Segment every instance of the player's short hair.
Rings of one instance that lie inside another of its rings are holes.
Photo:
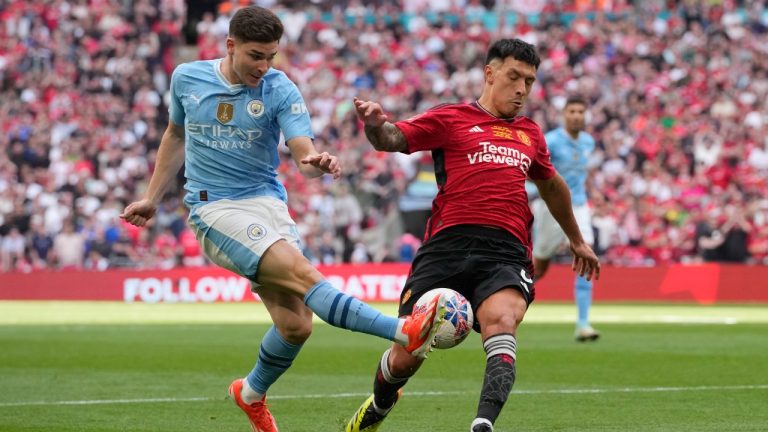
[[[511,39],[501,39],[493,43],[489,49],[486,58],[485,65],[489,64],[496,59],[505,60],[508,56],[515,59],[534,66],[537,70],[542,61],[536,52],[534,45],[528,43],[516,38]]]
[[[258,6],[248,6],[238,10],[232,18],[229,25],[229,36],[239,42],[251,42],[270,43],[275,41],[279,41],[283,34],[284,28],[282,23],[278,16],[269,10]]]
[[[584,107],[588,106],[586,101],[583,97],[579,96],[570,96],[566,101],[564,107],[566,107],[573,104],[579,104],[584,106]]]

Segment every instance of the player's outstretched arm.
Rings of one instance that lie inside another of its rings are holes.
[[[154,216],[157,206],[183,164],[185,156],[184,151],[184,127],[170,122],[163,135],[157,156],[155,169],[153,173],[147,190],[143,199],[129,204],[120,216],[128,222],[139,227],[143,226]]]
[[[358,116],[365,126],[365,133],[367,138],[376,150],[390,152],[400,152],[407,150],[407,141],[401,131],[393,123],[388,122],[388,118],[380,104],[372,101],[364,101],[354,97],[353,101]]]
[[[318,177],[324,174],[331,174],[334,179],[339,179],[342,174],[342,168],[337,156],[332,155],[326,152],[318,153],[309,137],[301,137],[290,138],[286,143],[290,150],[293,158],[303,175],[311,178]]]
[[[552,178],[545,180],[534,180],[541,197],[545,202],[552,215],[563,230],[569,240],[574,259],[572,267],[575,272],[589,280],[593,278],[599,279],[600,271],[600,266],[598,258],[592,249],[584,240],[581,234],[573,212],[570,192],[565,182],[559,174],[555,174]]]

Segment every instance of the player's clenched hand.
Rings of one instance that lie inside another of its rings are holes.
[[[575,272],[588,280],[599,279],[600,273],[600,264],[598,258],[590,246],[586,243],[582,243],[577,245],[571,244],[570,247],[574,257],[572,267]]]
[[[126,207],[120,217],[129,223],[135,226],[142,227],[146,225],[147,221],[153,217],[157,209],[156,205],[149,200],[143,199],[144,200],[137,201],[130,204]]]
[[[388,118],[380,104],[372,101],[364,101],[355,97],[353,100],[358,117],[362,120],[365,125],[375,127],[380,127],[386,122]]]
[[[305,157],[300,161],[304,164],[308,164],[314,166],[324,173],[332,174],[334,179],[339,179],[342,174],[341,164],[337,157],[325,152],[323,152],[318,154]]]

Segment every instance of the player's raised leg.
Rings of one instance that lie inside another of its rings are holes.
[[[317,315],[326,322],[334,326],[378,336],[399,343],[414,356],[425,358],[430,350],[439,324],[442,320],[445,310],[446,296],[436,295],[430,302],[430,307],[403,318],[396,318],[384,315],[367,304],[333,287],[311,263],[297,250],[284,241],[278,241],[271,245],[261,258],[259,264],[258,283],[266,287],[292,293],[303,298],[306,305]]]
[[[407,382],[410,377],[414,375],[424,360],[414,357],[401,346],[396,344],[384,352],[378,364],[374,380],[373,394],[364,401],[349,421],[344,432],[373,432],[377,430],[402,395],[402,388]]]
[[[481,393],[476,416],[470,426],[470,432],[484,432],[493,431],[493,426],[507,399],[515,381],[516,373],[515,363],[516,359],[516,330],[523,318],[527,309],[527,304],[522,294],[515,289],[504,289],[495,293],[482,302],[476,311],[476,315],[481,325],[481,333],[483,340],[483,346],[486,353],[486,365]]]
[[[386,316],[364,303],[333,288],[299,251],[295,225],[288,215],[286,205],[280,201],[266,197],[230,202],[216,202],[192,210],[190,220],[208,257],[216,263],[254,281],[271,314],[277,329],[267,333],[260,347],[260,359],[247,379],[234,381],[229,392],[248,416],[255,430],[271,432],[276,429],[263,397],[267,389],[290,365],[311,330],[311,311],[327,322],[335,326],[379,336],[398,343],[413,356],[425,357],[431,348],[437,327],[443,318],[446,300],[444,296],[434,296],[429,307],[419,308],[417,312],[402,319]],[[259,220],[262,224],[253,224],[253,219]]]
[[[414,356],[425,357],[430,350],[438,324],[442,318],[446,300],[445,296],[435,296],[430,308],[420,309],[415,313],[401,319],[386,316],[363,302],[334,288],[310,262],[302,255],[298,247],[298,235],[285,203],[268,197],[258,197],[253,199],[222,203],[216,202],[192,210],[190,220],[207,256],[218,265],[231,270],[255,282],[264,289],[293,295],[303,300],[307,307],[325,321],[334,326],[378,336],[403,345]],[[253,224],[253,219],[260,220],[262,224]]]

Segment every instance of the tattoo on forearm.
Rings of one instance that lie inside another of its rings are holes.
[[[398,128],[393,124],[388,122],[380,127],[365,126],[365,135],[374,148],[379,151],[393,152],[402,151],[407,148],[407,143],[405,137],[399,128]]]

